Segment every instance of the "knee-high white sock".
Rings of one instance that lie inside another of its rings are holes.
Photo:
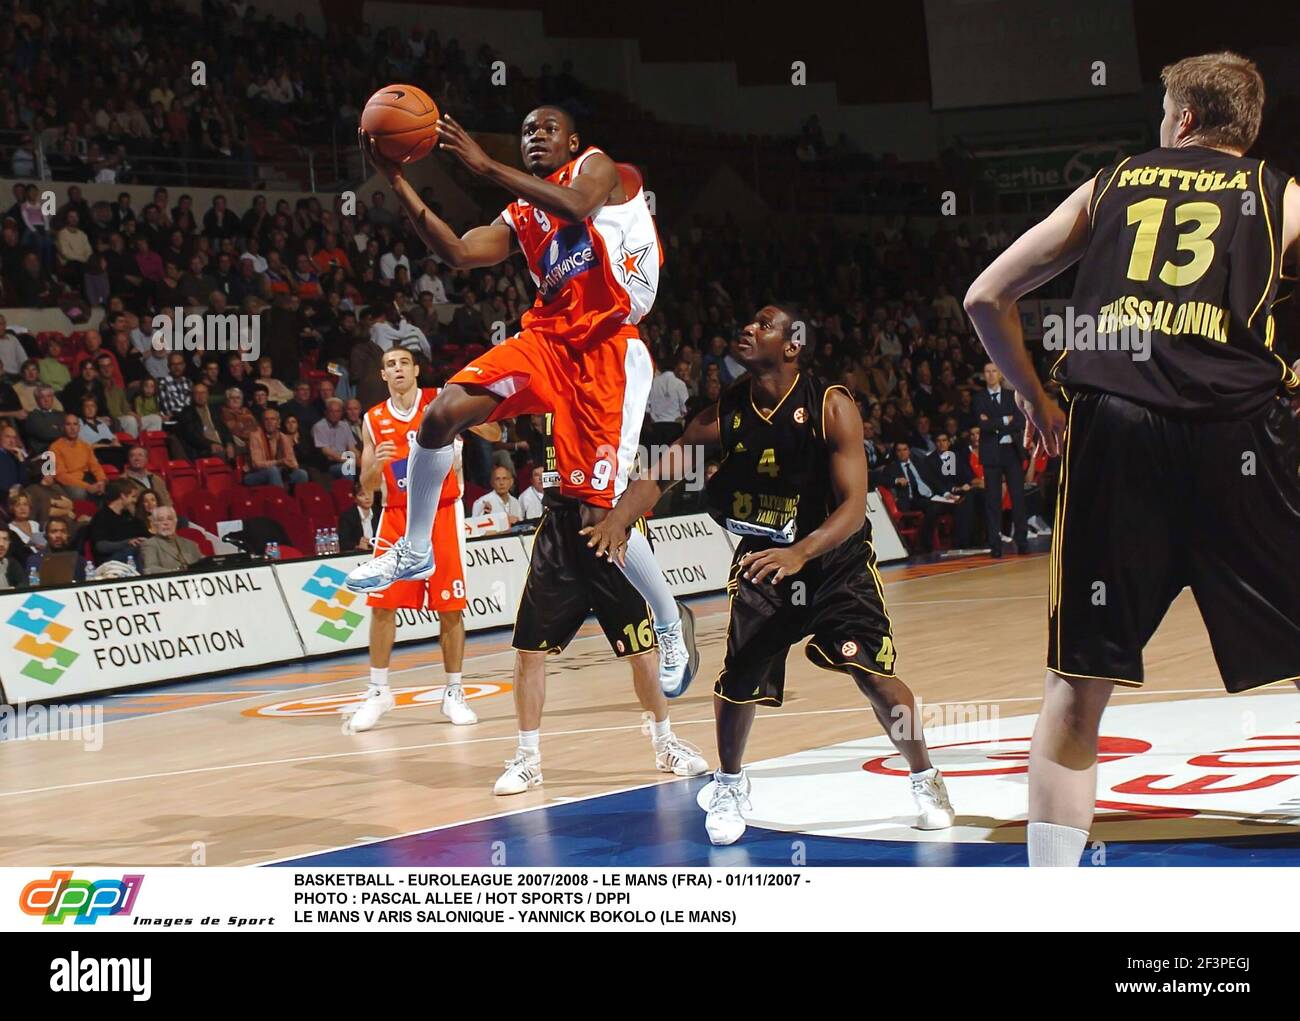
[[[437,448],[425,448],[417,442],[410,446],[407,468],[407,541],[412,548],[421,551],[428,550],[432,541],[432,530],[441,491],[454,459],[454,449],[452,444]]]
[[[655,626],[662,628],[672,624],[680,619],[678,607],[661,570],[656,561],[648,538],[635,527],[630,532],[624,563],[621,568],[627,578],[649,605],[653,614]]]
[[[1042,822],[1030,822],[1028,828],[1028,857],[1030,867],[1078,867],[1088,836],[1087,832],[1073,827]]]

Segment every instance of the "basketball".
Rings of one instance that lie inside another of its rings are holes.
[[[401,163],[413,162],[426,157],[435,145],[438,133],[437,124],[440,114],[437,106],[427,93],[417,87],[404,84],[394,84],[383,88],[371,96],[363,109],[360,120],[361,126],[372,138],[379,153],[388,159]]]

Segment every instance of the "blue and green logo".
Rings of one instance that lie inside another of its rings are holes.
[[[54,685],[80,655],[62,644],[72,633],[72,628],[59,624],[55,618],[67,608],[63,603],[44,595],[31,594],[6,622],[24,633],[13,646],[19,652],[32,657],[20,671],[22,675],[49,685]]]
[[[341,643],[346,642],[363,620],[363,615],[351,607],[358,597],[342,586],[347,576],[345,572],[321,563],[314,573],[303,585],[301,591],[316,597],[308,611],[324,619],[315,633]]]

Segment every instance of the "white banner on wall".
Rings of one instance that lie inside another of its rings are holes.
[[[287,561],[276,566],[276,572],[308,656],[347,650],[367,648],[370,612],[364,597],[343,589],[343,581],[350,571],[368,558],[367,554],[323,560]],[[468,604],[464,614],[468,631],[512,624],[528,566],[523,544],[517,536],[472,541],[466,544],[466,587]],[[438,614],[428,610],[401,610],[396,614],[398,643],[430,639],[439,635]]]
[[[674,595],[684,595],[725,590],[733,548],[728,536],[707,514],[696,514],[648,520],[656,559]]]
[[[365,600],[342,587],[347,573],[368,557],[353,555],[220,571],[0,594],[0,685],[9,703],[46,700],[261,666],[368,647],[370,613]],[[724,591],[735,542],[707,514],[650,520],[656,556],[675,595]],[[512,625],[526,579],[533,536],[529,534],[469,541],[465,549],[468,631]],[[880,502],[872,494],[868,503],[878,558],[884,563],[906,555]],[[427,610],[399,610],[396,642],[426,641],[439,636],[438,614]]]
[[[872,531],[872,545],[875,551],[878,563],[886,563],[907,558],[908,554],[899,537],[878,494],[870,491],[867,498],[868,518]]]
[[[220,572],[137,579],[122,582],[13,593],[0,596],[0,680],[9,703],[42,700],[186,677],[210,672],[248,668],[301,657],[303,651],[269,565]]]

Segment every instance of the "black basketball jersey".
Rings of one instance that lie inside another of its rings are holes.
[[[1095,178],[1089,212],[1092,225],[1089,244],[1080,265],[1071,307],[1060,331],[1044,330],[1048,346],[1063,345],[1052,375],[1068,389],[1085,388],[1116,394],[1163,412],[1201,418],[1237,418],[1257,410],[1282,389],[1300,389],[1300,380],[1274,351],[1273,308],[1280,280],[1283,197],[1290,177],[1257,160],[1202,147],[1157,148],[1101,170]]]
[[[841,384],[829,385],[802,372],[776,407],[766,416],[754,406],[748,377],[735,382],[719,399],[719,416],[722,456],[719,469],[706,486],[707,510],[722,527],[737,535],[762,537],[779,544],[791,544],[819,527],[834,509],[835,499],[829,468],[829,452],[824,433],[824,406],[827,392],[837,389],[848,392]]]
[[[560,487],[560,475],[558,471],[554,438],[554,414],[549,412],[544,414],[542,442],[543,447],[540,465],[543,469],[543,505],[553,507],[569,506],[579,502],[575,499],[563,496]]]

